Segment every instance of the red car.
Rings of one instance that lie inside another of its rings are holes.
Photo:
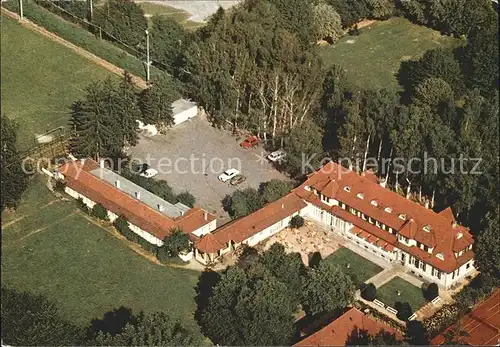
[[[240,143],[240,146],[244,148],[250,148],[254,147],[259,143],[259,139],[255,136],[247,136],[244,141]]]

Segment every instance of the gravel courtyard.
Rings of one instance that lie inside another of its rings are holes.
[[[287,180],[286,176],[277,171],[265,158],[267,154],[260,146],[250,149],[243,149],[239,145],[242,139],[235,138],[228,132],[214,128],[206,120],[199,118],[194,118],[169,130],[167,134],[150,137],[141,136],[137,145],[129,150],[131,157],[149,164],[153,168],[157,169],[160,173],[154,178],[166,180],[176,193],[188,190],[197,198],[197,205],[217,214],[219,218],[218,226],[229,220],[229,216],[222,208],[221,201],[227,194],[231,194],[237,189],[243,189],[249,187],[258,188],[261,183],[274,179]],[[237,187],[219,181],[217,176],[228,168],[237,168],[248,179]]]

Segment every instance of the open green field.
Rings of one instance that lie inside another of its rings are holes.
[[[199,27],[204,25],[204,23],[190,21],[191,14],[183,10],[174,8],[169,6],[146,2],[141,2],[137,4],[143,9],[148,20],[150,23],[150,18],[155,15],[168,16],[172,18],[183,25],[186,29],[195,29]]]
[[[423,306],[427,302],[423,295],[422,289],[410,283],[399,277],[396,277],[391,280],[377,289],[377,299],[385,304],[394,308],[397,302],[408,302],[412,308],[414,312]],[[399,290],[400,295],[397,294]]]
[[[12,19],[2,15],[1,63],[1,93],[2,113],[17,121],[19,125],[18,136],[20,149],[25,149],[35,144],[35,136],[60,126],[67,126],[71,103],[84,95],[83,89],[92,82],[112,75],[118,77],[107,70],[78,55],[70,49],[22,26]]]
[[[64,201],[55,197],[44,185],[39,176],[30,186],[23,198],[20,208],[15,212],[3,212],[2,246],[2,284],[21,290],[44,294],[57,305],[64,317],[85,327],[94,318],[102,318],[104,313],[120,307],[131,308],[133,315],[143,311],[162,310],[180,318],[185,325],[199,331],[193,317],[195,309],[195,287],[198,281],[199,273],[193,271],[166,267],[154,264],[128,248],[122,241],[108,233],[99,226],[88,221],[76,207],[75,201]]]
[[[363,283],[370,278],[374,276],[383,270],[381,267],[371,262],[363,257],[359,255],[347,248],[340,248],[324,260],[331,262],[340,266],[346,269],[346,273],[350,276],[356,286],[358,286]]]
[[[342,66],[346,71],[347,75],[352,82],[367,89],[376,89],[385,88],[396,91],[400,89],[395,75],[398,71],[401,61],[418,59],[427,50],[439,47],[455,47],[465,43],[461,40],[446,36],[442,36],[439,32],[425,27],[416,25],[403,18],[393,18],[386,21],[381,21],[360,29],[360,36],[351,36],[347,35],[334,45],[330,46],[324,46],[320,48],[326,65],[330,66],[334,64]]]

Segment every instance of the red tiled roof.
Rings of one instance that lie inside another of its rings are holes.
[[[464,342],[474,346],[491,345],[498,345],[500,341],[500,289],[496,289],[494,293],[486,300],[480,304],[469,314],[463,317],[460,321],[460,329],[467,332],[468,336],[461,337]],[[441,345],[445,343],[445,338],[444,334],[450,330],[452,330],[456,327],[452,325],[441,334],[436,337],[431,341],[431,345]]]
[[[152,208],[140,201],[131,197],[114,186],[100,179],[89,172],[90,171],[99,167],[99,164],[90,159],[86,159],[82,165],[82,161],[69,162],[61,166],[58,171],[64,175],[68,187],[69,187],[93,201],[101,204],[106,209],[119,216],[124,216],[128,221],[161,240],[165,238],[173,227],[180,227],[186,233],[190,233],[216,219],[214,215],[207,213],[207,218],[205,221],[205,211],[199,208],[194,208],[188,211],[182,216],[173,219]]]
[[[209,234],[204,235],[201,239],[196,242],[195,243],[195,247],[202,252],[207,253],[215,253],[219,250],[224,248],[225,246],[219,243],[217,239],[213,234],[209,233]]]
[[[227,243],[231,241],[239,243],[262,231],[268,227],[301,210],[308,205],[294,194],[289,194],[284,197],[276,201],[270,203],[258,210],[247,216],[239,218],[216,229],[212,234],[221,246],[219,249],[224,248]]]
[[[327,187],[330,181],[335,181],[338,188],[333,195],[331,190],[326,191],[324,195],[341,202],[390,227],[405,237],[413,239],[433,249],[433,256],[424,251],[419,252],[417,247],[406,247],[407,251],[418,257],[425,254],[424,260],[437,268],[446,272],[452,272],[460,265],[473,258],[473,251],[467,251],[457,259],[454,252],[464,250],[475,241],[467,229],[457,224],[452,214],[451,209],[447,209],[438,214],[376,183],[371,174],[360,175],[333,162],[329,162],[318,171],[308,176],[307,180],[293,191],[300,197],[328,211],[379,238],[401,249],[405,246],[398,242],[396,236],[375,226],[338,206],[330,206],[322,202],[314,192],[305,189],[306,186],[314,187],[323,194],[321,187]],[[436,257],[437,252],[443,254],[445,261],[440,260]],[[357,194],[362,194],[363,198],[359,198]],[[386,207],[390,207],[390,212],[386,211]],[[376,204],[371,203],[375,200]]]
[[[300,341],[293,346],[344,346],[346,343],[348,338],[354,329],[365,330],[371,335],[375,335],[381,331],[385,331],[392,334],[396,334],[397,339],[402,339],[402,336],[389,326],[374,319],[364,314],[356,308],[352,308],[325,327]]]

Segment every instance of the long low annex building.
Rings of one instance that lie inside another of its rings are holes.
[[[99,203],[106,209],[111,223],[121,215],[127,220],[130,228],[136,234],[150,243],[159,246],[163,246],[163,241],[171,232],[172,228],[181,228],[184,233],[188,234],[192,242],[197,241],[202,236],[216,229],[216,216],[198,207],[191,208],[181,203],[172,204],[110,170],[104,167],[104,162],[98,163],[91,159],[68,162],[57,169],[57,177],[66,181],[65,192],[76,199],[81,199],[89,208],[93,208],[95,204]]]

